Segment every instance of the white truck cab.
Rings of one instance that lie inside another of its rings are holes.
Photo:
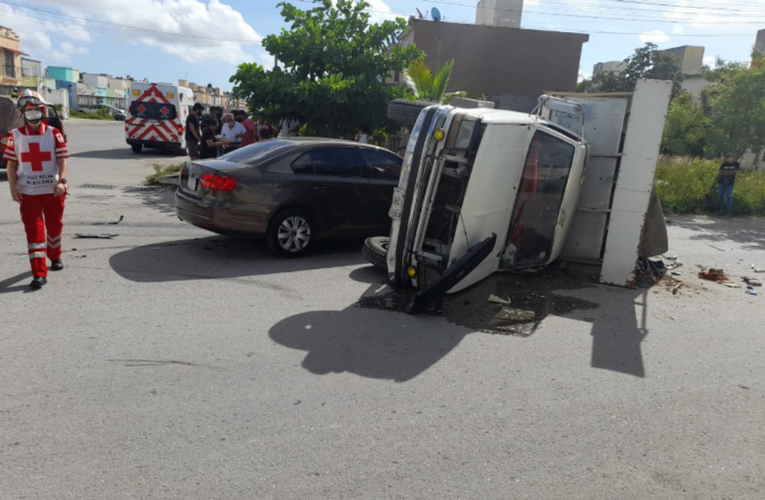
[[[534,114],[482,108],[464,109],[447,106],[432,106],[421,111],[409,141],[399,183],[389,215],[393,221],[387,256],[389,279],[396,284],[424,290],[434,285],[443,291],[456,292],[476,283],[499,269],[536,270],[555,260],[561,252],[572,219],[585,170],[587,143],[579,136]],[[571,103],[571,113],[581,112],[581,108]]]

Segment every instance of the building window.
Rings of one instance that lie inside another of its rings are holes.
[[[4,67],[6,77],[15,79],[16,77],[15,54],[7,50],[3,50],[4,58],[3,57]]]

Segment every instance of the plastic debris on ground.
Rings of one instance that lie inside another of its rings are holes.
[[[758,280],[750,278],[746,276],[742,276],[742,281],[753,287],[761,287],[763,283]]]
[[[110,239],[114,237],[119,236],[118,234],[88,234],[76,233],[74,237],[74,238],[85,239]]]
[[[752,290],[746,290],[746,293],[753,296],[757,296],[758,295],[756,291]]]
[[[497,296],[492,294],[487,300],[488,302],[498,304],[505,305],[509,305],[511,304],[511,300],[507,299],[503,299]]]

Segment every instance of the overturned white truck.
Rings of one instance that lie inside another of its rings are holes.
[[[638,258],[666,252],[666,228],[652,183],[672,82],[642,80],[634,94],[577,94],[540,97],[538,110],[531,114],[483,108],[467,109],[433,105],[422,110],[411,133],[400,179],[389,214],[393,222],[390,237],[374,237],[365,242],[365,256],[373,263],[386,268],[391,283],[420,290],[408,311],[414,313],[445,293],[454,293],[472,285],[499,270],[531,271],[540,269],[558,258],[601,266],[601,282],[634,287]]]

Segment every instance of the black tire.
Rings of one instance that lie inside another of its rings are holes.
[[[305,210],[294,208],[280,211],[271,220],[266,237],[268,245],[272,252],[282,257],[291,258],[301,257],[310,252],[313,247],[317,234],[317,227],[312,216]]]
[[[131,148],[134,153],[141,153],[142,149],[142,145],[140,144],[133,144],[132,143]]]
[[[386,271],[388,270],[387,263],[387,255],[389,243],[389,237],[378,236],[367,238],[365,241],[362,250],[362,254],[365,259],[376,267]]]
[[[420,113],[425,107],[435,105],[436,103],[424,101],[411,101],[400,99],[396,99],[389,102],[387,113],[388,118],[400,126],[412,130]]]

